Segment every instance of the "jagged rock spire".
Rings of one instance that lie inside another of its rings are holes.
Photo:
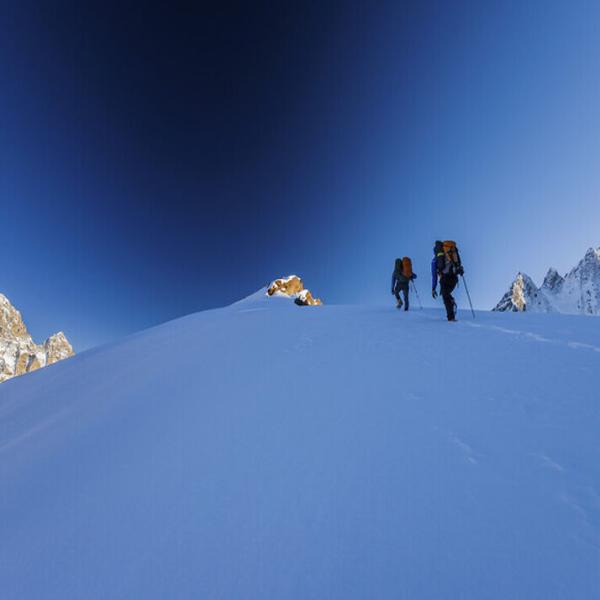
[[[493,310],[498,311],[508,311],[519,312],[528,310],[534,304],[538,301],[539,290],[531,278],[526,274],[519,272],[508,290],[497,305]]]
[[[555,290],[559,288],[564,282],[564,278],[560,275],[556,269],[550,268],[547,273],[542,284],[542,288],[550,290]]]
[[[52,335],[42,344],[36,344],[27,330],[20,313],[10,302],[6,296],[0,293],[0,382],[15,376],[30,372],[68,357],[74,354],[72,347],[63,332]]]
[[[600,315],[600,249],[589,248],[584,257],[572,270],[563,277],[553,268],[549,269],[540,288],[525,274],[519,273],[500,301],[493,310],[500,311],[518,311],[557,312],[573,314]]]

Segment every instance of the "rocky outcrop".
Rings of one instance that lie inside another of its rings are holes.
[[[304,306],[313,306],[322,305],[322,301],[318,298],[314,298],[309,290],[301,290],[296,296],[294,300],[297,305]]]
[[[559,290],[564,283],[564,279],[554,268],[550,268],[547,273],[542,284],[542,288],[543,290],[555,292]]]
[[[508,311],[519,312],[527,310],[532,310],[532,307],[541,312],[550,312],[548,303],[545,297],[539,290],[531,278],[523,273],[518,273],[510,287],[500,301],[493,310],[496,311]]]
[[[519,272],[508,290],[493,310],[498,311],[506,311],[555,312],[573,314],[600,315],[600,249],[589,248],[581,262],[563,277],[553,268],[549,269],[544,279],[542,286],[538,288],[528,276]]]
[[[322,305],[322,301],[318,298],[314,298],[311,292],[305,288],[301,278],[295,275],[291,275],[285,278],[280,278],[273,281],[268,287],[267,292],[267,296],[280,296],[292,298],[296,304],[303,306],[311,306]]]
[[[0,383],[12,377],[27,373],[72,356],[74,352],[64,333],[60,332],[51,336],[42,344],[36,344],[27,330],[20,313],[4,295],[0,294]]]
[[[44,347],[46,355],[46,365],[49,365],[69,357],[74,354],[72,347],[63,332],[61,331],[49,337],[44,343]]]

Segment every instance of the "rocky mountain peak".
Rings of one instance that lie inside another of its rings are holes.
[[[14,308],[6,296],[0,293],[0,339],[7,338],[25,338],[29,335],[20,313],[16,308]]]
[[[519,272],[508,290],[494,309],[497,311],[515,311],[513,312],[525,311],[532,300],[536,295],[538,290],[532,279],[524,273]]]
[[[528,296],[535,292],[536,286],[530,277],[523,273],[519,272],[512,287],[512,298],[516,306],[518,306],[520,310],[523,310],[526,305]]]
[[[69,357],[74,354],[72,347],[65,335],[62,331],[61,331],[49,337],[44,343],[44,347],[47,358],[46,364],[51,364]]]
[[[547,273],[542,284],[542,288],[552,290],[556,289],[564,282],[564,278],[560,275],[556,269],[550,268]]]
[[[12,377],[33,371],[73,355],[73,349],[63,332],[52,335],[42,344],[36,344],[27,330],[20,313],[10,302],[6,296],[0,293],[0,383]]]
[[[563,277],[553,268],[549,269],[540,288],[525,274],[519,273],[507,291],[493,310],[502,311],[520,311],[557,312],[573,314],[600,315],[600,249],[590,248],[576,266]]]
[[[600,263],[600,247],[596,249],[592,247],[590,247],[587,251],[584,257],[583,261],[588,262],[596,263]]]

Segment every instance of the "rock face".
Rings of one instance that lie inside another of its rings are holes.
[[[518,312],[528,310],[536,310],[540,312],[550,312],[551,310],[547,300],[537,287],[530,277],[522,273],[518,273],[513,283],[497,305],[493,310],[498,311],[509,311]]]
[[[36,344],[29,334],[18,310],[14,308],[10,302],[4,295],[0,294],[0,383],[12,377],[33,371],[73,355],[73,349],[64,334],[60,332],[51,336],[42,344]]]
[[[563,277],[553,268],[549,269],[540,288],[525,274],[519,273],[504,296],[493,310],[504,311],[555,312],[561,313],[593,315],[600,315],[600,248],[596,249],[590,248],[577,266],[570,271]]]
[[[311,306],[322,305],[322,301],[318,298],[314,298],[311,292],[305,288],[301,278],[295,275],[291,275],[285,278],[280,278],[273,281],[268,287],[267,292],[267,296],[281,296],[288,297],[294,300],[296,304],[303,306]]]

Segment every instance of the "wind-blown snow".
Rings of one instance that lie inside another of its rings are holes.
[[[440,311],[399,312],[393,308],[325,306],[308,312],[280,299],[265,299],[264,290],[228,308],[194,314],[87,353],[0,386],[0,595],[3,600],[136,599],[463,599],[592,600],[600,595],[600,321],[561,315],[485,313],[448,325]]]

